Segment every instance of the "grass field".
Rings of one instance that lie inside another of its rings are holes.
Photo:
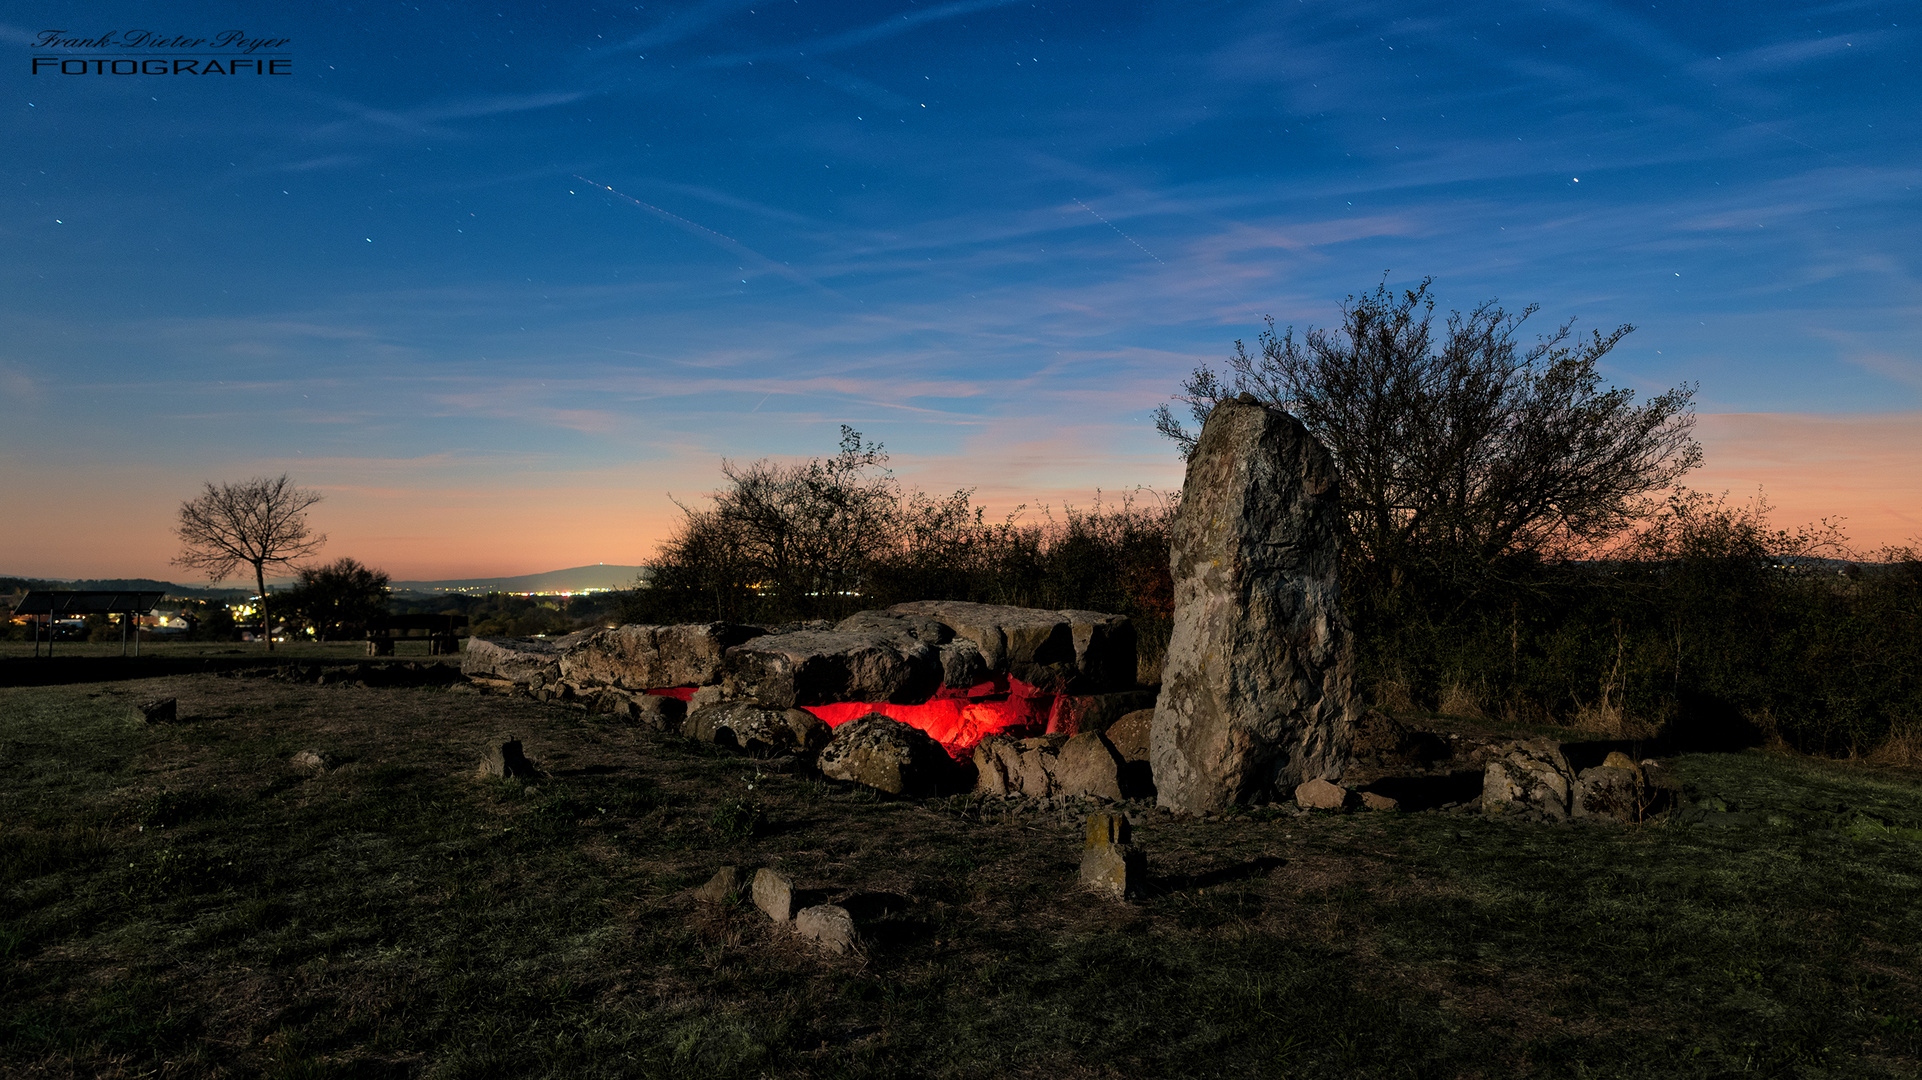
[[[930,803],[893,801],[803,776],[760,776],[753,761],[523,699],[208,676],[0,691],[0,1074],[40,1076],[600,1076],[1909,1077],[1922,1065],[1922,792],[1915,776],[1759,752],[1677,758],[1697,819],[1638,828],[1530,825],[1447,814],[1302,815],[1276,808],[1197,821],[1140,809],[1153,886],[1127,907],[1076,890],[1080,821],[1073,813],[961,797]],[[686,894],[723,864],[779,866],[815,898],[843,903],[864,920],[865,955],[829,958],[774,926],[750,905],[700,906]],[[473,778],[485,741],[516,733],[547,776],[531,783]],[[129,718],[130,702],[177,695],[179,722],[152,727]],[[335,771],[310,777],[288,760],[309,747],[337,757]]]

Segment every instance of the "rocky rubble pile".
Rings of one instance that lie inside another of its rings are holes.
[[[1136,645],[1133,626],[1122,616],[1079,610],[1056,611],[928,600],[858,613],[844,620],[774,627],[718,623],[593,629],[559,638],[469,639],[461,670],[479,688],[572,705],[764,757],[789,758],[818,767],[823,774],[906,796],[965,791],[978,782],[995,795],[1119,797],[1145,788],[1146,733],[1155,691],[1135,687]],[[899,714],[938,699],[949,702],[954,717],[978,704],[1006,722],[1006,734],[960,733],[967,741],[943,744]],[[1136,717],[1132,759],[1100,734],[1127,716]],[[867,706],[870,710],[832,728],[817,712],[835,720]]]

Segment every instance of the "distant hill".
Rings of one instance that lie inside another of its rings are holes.
[[[638,576],[652,573],[644,566],[598,564],[534,574],[506,577],[425,581],[393,581],[390,586],[395,593],[441,594],[450,593],[483,594],[490,592],[525,593],[553,593],[632,588]],[[251,588],[211,588],[204,585],[185,585],[149,579],[46,579],[0,576],[0,596],[36,590],[159,591],[172,597],[230,600],[246,599],[254,594]],[[271,591],[285,591],[295,583],[290,579],[268,582]]]
[[[406,592],[431,594],[456,592],[473,594],[491,592],[524,593],[578,592],[593,589],[631,589],[637,578],[649,572],[647,567],[628,565],[597,564],[522,576],[431,581],[392,581],[391,586],[396,593]]]
[[[13,577],[0,577],[0,595],[38,590],[162,592],[171,597],[186,598],[232,600],[248,598],[254,594],[251,588],[238,589],[183,585],[151,579],[40,579]]]

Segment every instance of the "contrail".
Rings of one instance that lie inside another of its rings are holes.
[[[764,256],[729,237],[690,220],[577,174],[573,174],[576,179],[591,186],[598,188],[645,209],[674,225],[761,268],[797,283],[846,301],[846,297],[783,264]]]
[[[1130,236],[1121,230],[1110,221],[1092,209],[1079,199],[1075,197],[1074,201],[1089,213],[1111,229],[1124,239],[1155,261],[1164,265],[1168,265],[1152,252],[1141,245]]]
[[[1098,213],[1081,200],[1071,196],[1074,202],[1153,260],[1166,267],[1168,264],[1120,229],[1111,221]],[[1240,294],[1230,289],[1203,272],[1201,278],[1229,297],[1258,319],[1263,318]]]

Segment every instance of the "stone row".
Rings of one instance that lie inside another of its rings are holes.
[[[470,638],[461,668],[468,677],[534,689],[555,684],[632,691],[719,686],[724,700],[749,700],[779,708],[847,702],[914,704],[925,702],[942,688],[967,689],[999,676],[1010,676],[1045,694],[1089,695],[1133,688],[1137,645],[1132,624],[1123,616],[1084,611],[1054,611],[947,601],[920,601],[853,615],[839,622],[777,628],[723,623],[597,628],[558,638]]]

